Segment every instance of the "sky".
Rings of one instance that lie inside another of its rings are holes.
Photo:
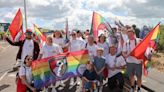
[[[33,24],[35,24],[40,27],[45,28],[56,30],[57,29],[64,29],[65,27],[65,22],[67,17],[68,19],[69,25],[69,29],[78,29],[83,30],[90,29],[91,25],[92,17],[93,10],[94,11],[102,15],[111,25],[111,26],[115,27],[114,22],[116,20],[121,20],[125,25],[129,25],[136,24],[140,29],[143,25],[154,26],[159,22],[164,23],[164,0],[26,0],[27,6],[27,20],[28,28],[33,28]],[[23,15],[24,17],[24,10],[23,6],[24,4],[24,0],[0,0],[0,23],[11,23],[11,22],[19,8],[21,9]]]

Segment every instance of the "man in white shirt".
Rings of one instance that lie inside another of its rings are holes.
[[[69,50],[70,52],[79,51],[85,49],[85,45],[86,45],[84,41],[77,39],[77,34],[74,30],[71,34],[72,38],[71,42],[70,40],[68,47],[69,45]],[[80,85],[80,81],[78,81],[75,83],[74,82],[74,78],[71,78],[70,82],[70,86],[71,84],[72,86],[77,83],[79,85]],[[80,78],[77,77],[77,80],[79,79],[80,80]]]
[[[79,51],[85,49],[85,42],[81,40],[77,39],[77,34],[74,30],[71,35],[72,37],[72,39],[69,44],[69,51],[74,52],[75,51]]]
[[[47,39],[46,43],[41,49],[38,59],[45,58],[59,54],[61,54],[63,52],[61,47],[58,45],[54,43],[53,44],[53,40],[52,37],[48,36],[50,37],[47,37]],[[52,92],[56,92],[56,90],[54,86],[56,85],[54,83],[52,87]],[[47,89],[48,88],[45,89],[46,91],[47,92],[49,88]],[[50,86],[49,85],[49,87],[50,87]]]
[[[94,42],[94,37],[93,36],[89,36],[88,38],[88,42],[87,42],[85,47],[88,51],[89,52],[90,60],[93,61],[93,58],[97,55],[97,51],[98,47]]]
[[[25,56],[29,55],[33,57],[33,58],[35,61],[38,57],[40,50],[39,45],[35,40],[34,42],[33,38],[32,34],[33,36],[32,30],[28,29],[27,29],[25,34],[26,38],[24,40],[20,40],[16,42],[11,41],[5,34],[4,37],[8,43],[14,46],[18,46],[19,48],[19,50],[17,54],[16,60],[17,62],[16,67],[12,68],[15,69],[19,66],[23,64]]]
[[[127,33],[129,40],[124,44],[122,53],[126,60],[127,64],[127,73],[129,77],[131,85],[131,89],[130,92],[134,92],[135,90],[134,91],[135,87],[134,89],[135,81],[135,77],[134,77],[136,74],[137,78],[137,83],[138,87],[137,92],[141,92],[140,87],[141,87],[142,77],[142,60],[138,60],[138,59],[134,57],[129,55],[140,41],[140,39],[137,39],[135,36],[134,30],[131,28],[132,29],[128,29],[127,32]]]
[[[47,39],[46,44],[42,47],[40,52],[39,59],[41,58],[45,58],[59,54],[61,54],[63,52],[62,49],[59,45],[53,43],[52,37],[47,37]]]
[[[116,87],[117,89],[117,84],[116,84],[118,80],[119,86],[119,91],[116,92],[122,92],[124,83],[124,81],[122,73],[121,74],[122,69],[125,69],[126,63],[123,57],[124,56],[121,56],[117,57],[116,53],[117,49],[115,45],[111,45],[109,49],[109,51],[110,53],[105,57],[108,70],[108,86],[110,90],[115,90]]]

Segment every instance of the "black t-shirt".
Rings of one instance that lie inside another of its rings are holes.
[[[89,80],[95,80],[97,76],[96,72],[94,71],[85,70],[83,74],[83,76],[87,78]]]

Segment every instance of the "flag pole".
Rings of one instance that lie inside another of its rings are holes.
[[[26,4],[26,0],[24,0],[24,7],[25,19],[25,29],[27,29],[27,17]]]

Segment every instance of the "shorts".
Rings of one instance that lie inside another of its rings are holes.
[[[138,77],[136,78],[141,78],[142,74],[142,64],[128,63],[127,64],[127,68],[126,73],[127,71],[128,76],[136,75]]]
[[[103,82],[104,77],[103,74],[99,74],[101,75],[97,75],[97,80],[101,82]]]
[[[87,89],[93,88],[92,87],[92,83],[90,82],[85,82],[84,84],[84,88]]]

